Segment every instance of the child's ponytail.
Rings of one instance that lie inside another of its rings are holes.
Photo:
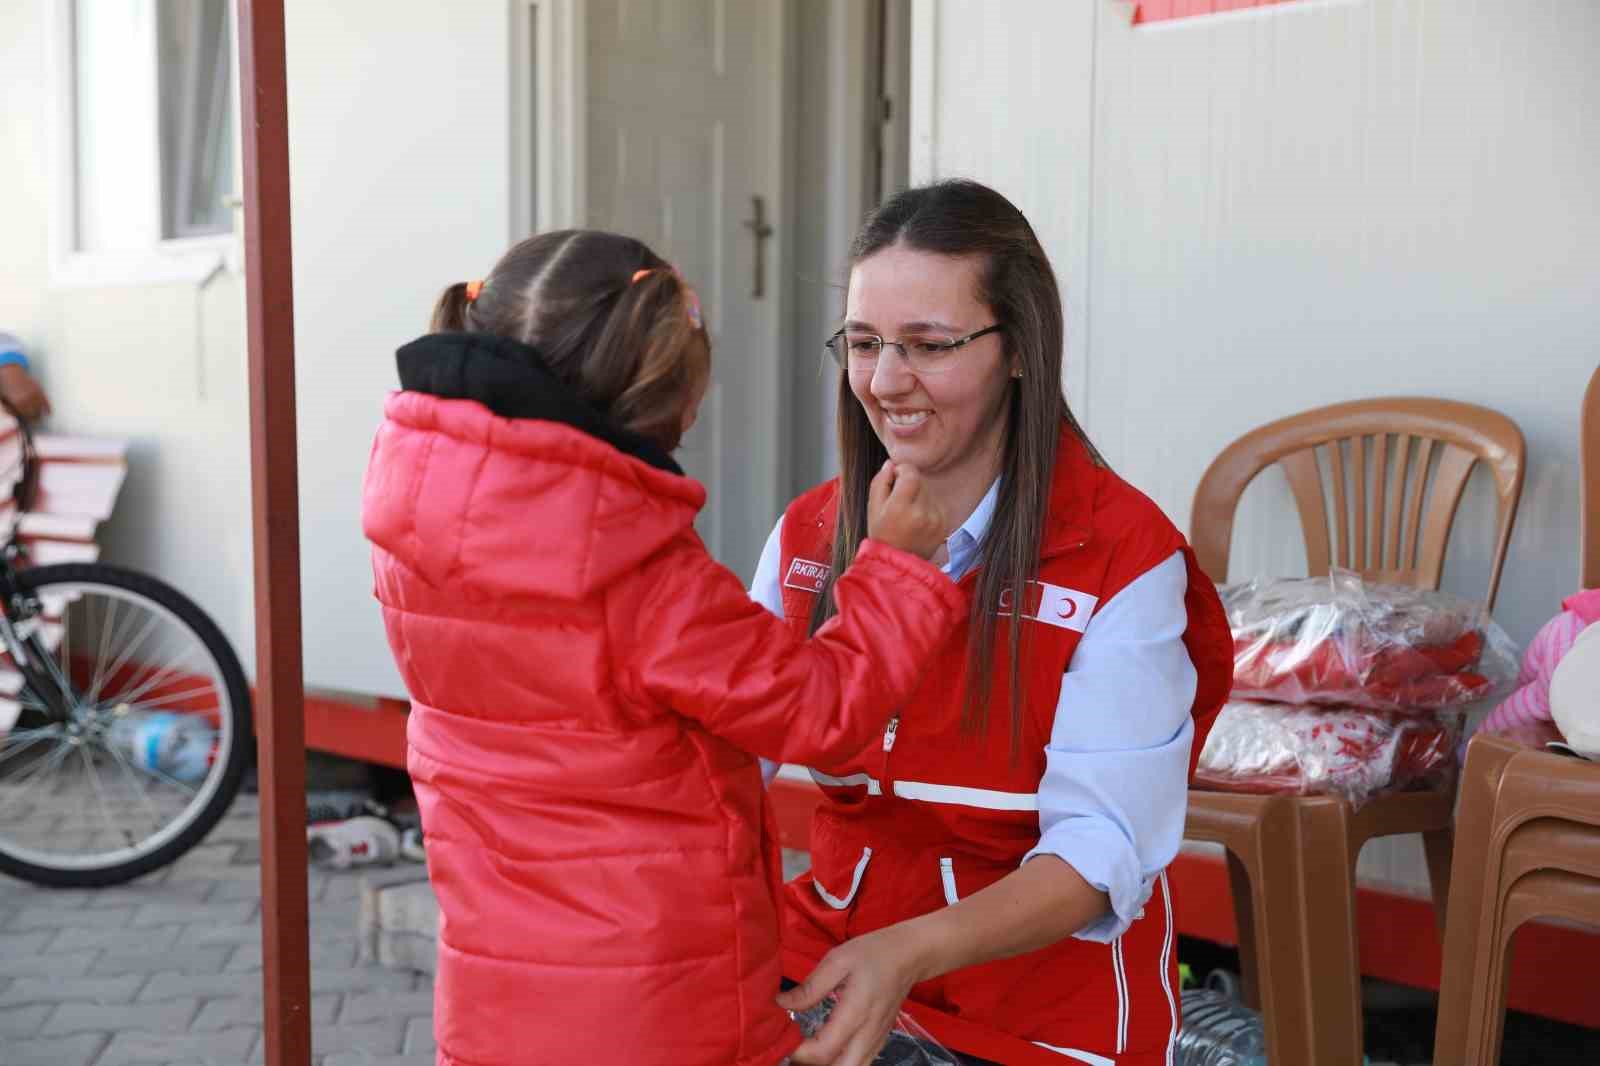
[[[448,286],[439,297],[435,305],[430,323],[430,332],[462,332],[468,329],[467,317],[472,301],[469,295],[469,282],[457,282]]]

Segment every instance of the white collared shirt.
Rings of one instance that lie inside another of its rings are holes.
[[[1179,853],[1186,811],[1188,767],[1193,737],[1192,708],[1198,677],[1182,639],[1187,623],[1187,570],[1182,553],[1176,553],[1140,576],[1099,607],[1086,629],[1063,678],[1038,795],[1041,840],[1022,860],[1049,853],[1068,863],[1090,884],[1109,895],[1112,910],[1074,935],[1107,943],[1123,933],[1149,898],[1154,880]],[[940,569],[957,581],[975,566],[996,505],[1000,481],[996,480],[968,518],[945,541],[950,560]],[[766,542],[750,588],[751,598],[781,616],[781,517]],[[763,760],[763,776],[770,781],[778,766]]]

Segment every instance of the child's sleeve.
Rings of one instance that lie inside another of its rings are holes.
[[[645,602],[610,609],[632,615],[614,626],[619,648],[627,649],[629,679],[638,696],[681,713],[748,751],[780,762],[821,763],[851,756],[869,744],[915,688],[930,657],[951,636],[964,612],[964,597],[939,569],[908,553],[868,540],[834,587],[839,613],[808,640],[797,637],[787,624],[751,599],[735,575],[701,551],[674,554],[669,566],[656,567]]]

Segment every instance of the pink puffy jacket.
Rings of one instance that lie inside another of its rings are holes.
[[[441,1066],[507,1064],[763,1066],[780,1061],[798,1042],[798,1031],[774,1002],[780,983],[777,844],[755,757],[831,763],[868,746],[916,684],[923,664],[956,628],[963,603],[953,584],[925,561],[870,540],[837,586],[840,615],[808,642],[748,598],[738,578],[709,557],[692,525],[705,493],[653,446],[608,426],[562,387],[521,344],[475,335],[437,335],[400,349],[402,392],[390,397],[368,470],[363,513],[389,642],[412,697],[409,766],[422,808],[430,875],[441,906],[435,1025]]]

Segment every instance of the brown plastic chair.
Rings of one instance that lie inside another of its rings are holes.
[[[1558,918],[1600,928],[1600,766],[1526,747],[1495,735],[1473,737],[1461,783],[1461,798],[1434,1060],[1464,1066],[1489,1066],[1500,1061],[1511,940],[1518,927],[1533,918]]]
[[[1600,587],[1600,368],[1596,369],[1588,386],[1581,411],[1580,422],[1580,518],[1581,563],[1580,582],[1583,588]]]
[[[1522,488],[1525,446],[1521,432],[1507,417],[1486,408],[1440,399],[1398,398],[1360,401],[1321,408],[1260,427],[1225,449],[1203,475],[1194,500],[1191,540],[1203,569],[1218,583],[1226,582],[1235,511],[1246,486],[1274,462],[1285,470],[1300,513],[1310,575],[1324,575],[1335,564],[1377,581],[1437,588],[1452,523],[1472,467],[1482,461],[1493,475],[1497,496],[1496,538],[1485,603],[1494,602]],[[1362,1060],[1362,1023],[1355,907],[1355,870],[1361,847],[1375,836],[1422,832],[1441,936],[1449,884],[1453,795],[1447,790],[1378,796],[1356,811],[1340,798],[1236,795],[1190,790],[1186,838],[1223,844],[1227,855],[1247,1002],[1263,1009],[1270,1060],[1307,1066],[1358,1066]]]

